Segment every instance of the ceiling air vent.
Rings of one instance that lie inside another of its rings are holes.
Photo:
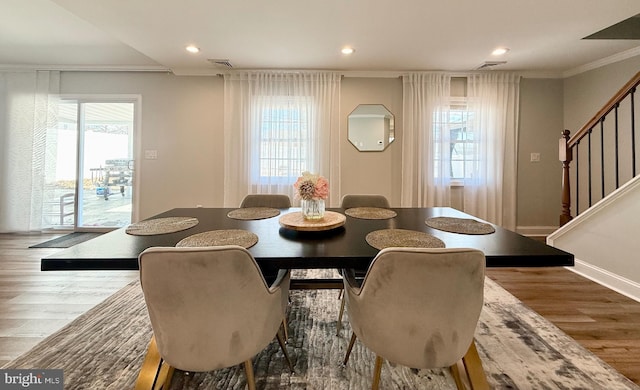
[[[485,61],[485,62],[473,70],[481,70],[488,69],[495,66],[502,65],[507,63],[507,61]]]
[[[218,67],[227,68],[233,68],[233,66],[229,60],[227,59],[208,59],[209,62]]]

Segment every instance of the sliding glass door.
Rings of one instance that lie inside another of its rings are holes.
[[[48,166],[56,169],[48,169],[45,194],[45,227],[80,231],[89,230],[108,230],[128,225],[132,217],[133,192],[135,113],[137,104],[135,100],[128,99],[102,101],[95,99],[88,100],[62,99],[58,106],[57,128],[48,130],[47,154]]]

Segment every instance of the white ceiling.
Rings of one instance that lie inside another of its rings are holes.
[[[586,36],[640,13],[640,0],[437,0],[182,0],[0,0],[0,68],[98,69],[149,70],[169,69],[178,74],[215,74],[223,70],[206,59],[228,59],[236,69],[320,69],[362,72],[437,70],[469,71],[488,61],[508,61],[494,69],[523,71],[562,75],[607,59],[640,54],[640,40],[581,40]],[[491,57],[491,51],[498,46],[510,47],[510,51],[501,58]],[[351,45],[357,51],[349,57],[340,54],[340,47]],[[201,48],[201,52],[193,56],[183,49],[190,43]]]

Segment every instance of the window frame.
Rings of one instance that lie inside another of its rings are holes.
[[[261,95],[256,97],[254,116],[254,120],[251,126],[254,141],[251,146],[254,161],[251,165],[251,183],[255,185],[263,184],[292,185],[302,171],[309,170],[311,163],[311,137],[314,130],[311,128],[312,106],[312,96],[269,96]],[[281,170],[282,174],[277,173]]]
[[[473,119],[475,113],[469,109],[469,99],[466,97],[450,97],[446,106],[441,107],[433,112],[432,118],[433,122],[432,127],[432,135],[436,141],[433,146],[433,173],[435,178],[440,178],[440,167],[444,162],[448,162],[449,166],[449,173],[446,177],[450,180],[452,185],[462,185],[465,180],[473,179],[473,175],[474,169],[468,169],[469,163],[473,167],[477,167],[481,161],[478,144],[477,132],[474,132]],[[456,153],[462,156],[454,159],[454,152],[462,145],[462,153]],[[461,117],[462,119],[458,121],[452,121],[452,113]],[[463,129],[456,137],[452,137],[452,131]],[[443,156],[439,149],[443,150],[448,146],[447,156]],[[441,134],[443,128],[448,129],[449,133],[445,135]],[[461,168],[454,168],[454,162],[461,163]],[[462,169],[462,175],[457,175],[453,173]],[[442,115],[446,115],[446,120],[438,120]]]

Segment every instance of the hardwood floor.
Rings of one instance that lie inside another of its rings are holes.
[[[40,272],[40,258],[59,250],[54,248],[27,248],[30,246],[62,235],[40,234],[0,234],[0,367],[27,351],[44,338],[59,329],[139,276],[136,271],[100,271],[96,272],[80,271],[62,271]]]
[[[532,309],[553,323],[563,331],[628,378],[640,385],[640,303],[589,280],[564,268],[493,268],[487,270],[486,274]]]
[[[27,247],[57,236],[38,234],[21,235],[13,234],[0,234],[0,366],[27,351],[39,341],[57,330],[137,277],[137,271],[64,272],[58,271],[40,272],[40,258],[59,249],[31,249]],[[630,299],[563,268],[487,268],[487,276],[494,280],[534,310],[542,315],[599,357],[636,383],[640,385],[640,303]]]

